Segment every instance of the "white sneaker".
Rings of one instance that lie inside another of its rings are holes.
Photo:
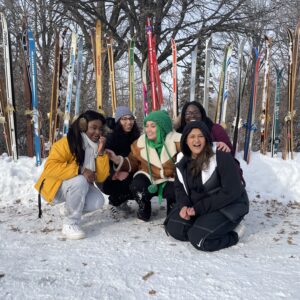
[[[245,234],[246,228],[246,226],[242,223],[240,223],[240,224],[236,226],[236,227],[233,231],[237,233],[239,239],[241,239],[241,237]]]
[[[62,232],[62,236],[67,239],[76,240],[85,238],[85,234],[82,229],[81,229],[79,225],[75,224],[70,225],[68,224],[63,224]]]
[[[66,209],[65,204],[61,204],[63,205],[60,205],[59,212],[62,217],[66,216]]]

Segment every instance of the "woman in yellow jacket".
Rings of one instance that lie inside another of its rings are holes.
[[[79,116],[77,120],[73,122],[68,132],[67,136],[54,143],[46,162],[42,173],[35,186],[35,187],[46,201],[50,203],[56,203],[65,202],[63,213],[64,217],[62,232],[63,237],[70,239],[81,239],[85,237],[85,234],[80,227],[80,222],[83,211],[92,211],[101,208],[104,203],[104,198],[100,190],[94,186],[94,182],[103,182],[109,174],[109,160],[107,154],[104,154],[104,149],[105,139],[102,135],[102,129],[105,123],[105,118],[100,114],[94,111],[89,110]]]

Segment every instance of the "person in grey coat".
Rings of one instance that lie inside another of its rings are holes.
[[[196,249],[204,251],[215,251],[235,245],[244,231],[245,227],[240,223],[249,210],[249,202],[247,194],[231,154],[223,151],[213,151],[211,133],[203,121],[194,121],[187,124],[183,131],[180,143],[183,157],[176,165],[175,192],[176,198],[176,202],[175,206],[165,221],[165,228],[167,233],[176,239],[183,241],[189,241]]]

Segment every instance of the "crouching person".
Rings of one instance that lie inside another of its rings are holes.
[[[182,152],[184,156],[176,165],[175,191],[176,197],[176,204],[164,223],[166,232],[176,239],[183,241],[189,241],[196,249],[204,251],[215,251],[235,245],[238,241],[244,230],[244,225],[239,223],[248,212],[249,208],[249,202],[248,197],[239,175],[233,158],[231,154],[217,150],[215,154],[212,148],[212,142],[209,130],[205,124],[201,121],[194,121],[186,125],[182,135],[180,143]]]
[[[68,239],[81,239],[85,237],[85,232],[81,229],[80,224],[82,213],[99,209],[104,205],[104,197],[100,190],[94,186],[94,182],[103,182],[109,174],[109,161],[108,157],[104,152],[105,139],[102,135],[102,128],[105,123],[105,118],[100,114],[94,111],[87,111],[80,115],[77,120],[73,122],[69,129],[67,136],[54,143],[46,162],[42,173],[35,186],[39,193],[39,217],[41,217],[41,211],[40,194],[49,203],[58,203],[65,202],[60,212],[64,216],[62,232],[62,236]]]

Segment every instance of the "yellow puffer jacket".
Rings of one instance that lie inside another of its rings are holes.
[[[44,169],[40,177],[34,187],[39,191],[43,181],[44,183],[41,190],[41,194],[44,199],[49,202],[52,202],[59,188],[63,181],[74,177],[78,175],[79,170],[79,166],[76,161],[70,150],[68,142],[66,136],[61,139],[53,144],[48,158],[45,164]],[[104,182],[109,174],[109,157],[105,154],[102,156],[98,156],[96,160],[96,182]]]

